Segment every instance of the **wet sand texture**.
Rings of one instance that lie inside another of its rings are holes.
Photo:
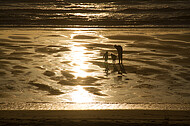
[[[189,43],[190,33],[188,29],[113,29],[34,29],[24,29],[18,28],[8,29],[1,29],[0,38],[0,85],[0,102],[80,102],[79,98],[83,98],[82,94],[87,97],[86,102],[125,103],[182,103],[190,103],[190,84],[190,48]],[[115,66],[112,62],[111,53],[117,55],[117,50],[113,47],[115,44],[123,46],[123,67],[119,67],[117,59]],[[104,63],[103,55],[108,50],[108,64]],[[74,93],[80,97],[74,98]]]
[[[36,110],[29,111],[25,110],[27,111],[0,111],[0,123],[3,125],[66,125],[71,126],[78,125],[83,126],[81,125],[102,126],[108,125],[113,126],[146,126],[186,126],[190,125],[190,112],[188,111],[163,111],[157,110],[159,111],[153,110],[116,110],[118,111],[110,110],[101,110],[97,111],[97,110],[76,111],[70,110],[72,111],[48,111],[50,110],[34,111]]]

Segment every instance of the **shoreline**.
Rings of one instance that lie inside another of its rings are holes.
[[[91,29],[96,28],[105,29],[103,28],[108,29],[106,28],[110,29],[114,28],[123,29],[129,28],[136,29],[134,28],[141,29],[145,28],[155,29],[159,28],[174,29],[172,28],[176,29],[180,28],[185,29],[189,29],[190,27],[190,26],[186,25],[187,26],[179,25],[157,25],[153,26],[145,25],[141,25],[137,26],[133,25],[125,26],[127,25],[120,25],[122,26],[118,25],[119,26],[115,25],[106,25],[108,26],[104,25],[21,25],[23,26],[15,25],[0,25],[0,28],[39,28],[37,29],[45,28],[43,29],[48,28],[58,28],[62,29],[67,28],[65,29],[70,28],[87,28]]]
[[[67,111],[74,110],[78,111],[79,110],[84,110],[84,111],[88,110],[92,111],[111,110],[117,111],[124,110],[143,110],[147,111],[151,110],[156,111],[190,111],[190,104],[177,104],[179,103],[174,104],[156,103],[143,103],[145,104],[139,103],[92,103],[83,103],[65,102],[23,102],[10,102],[4,103],[6,102],[1,102],[0,105],[0,111],[7,111],[11,110],[16,111],[24,111],[28,110],[31,111],[33,110],[38,111],[45,110],[43,111],[49,110],[56,111],[63,110]]]

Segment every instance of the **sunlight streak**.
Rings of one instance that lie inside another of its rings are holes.
[[[75,45],[71,47],[72,53],[71,57],[72,61],[71,59],[72,62],[69,64],[73,66],[72,69],[72,71],[74,71],[73,75],[77,78],[78,77],[84,77],[88,76],[88,72],[83,71],[89,68],[89,64],[88,64],[84,62],[88,61],[88,57],[86,57],[84,53],[86,53],[85,49],[87,48],[79,46],[76,44]]]
[[[75,89],[75,91],[70,94],[72,101],[72,102],[81,103],[93,102],[93,96],[81,86],[76,86]]]

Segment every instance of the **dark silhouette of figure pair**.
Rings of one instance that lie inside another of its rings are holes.
[[[121,46],[119,45],[114,45],[114,46],[117,50],[118,54],[119,64],[122,64],[122,58],[123,50]],[[117,58],[117,56],[113,54],[111,54],[111,57],[112,59],[114,65]],[[106,63],[108,60],[108,51],[106,51],[106,52],[103,56],[103,57],[105,60]]]
[[[111,56],[113,64],[115,64],[117,57],[117,56],[111,53]],[[103,59],[104,57],[105,62],[108,62],[108,51],[105,51],[107,52],[103,55]]]
[[[122,63],[122,58],[123,50],[121,46],[119,45],[115,45],[113,46],[117,49],[119,62],[120,70],[118,70],[116,64],[115,64],[117,57],[117,56],[111,53],[111,56],[114,69],[113,72],[118,71],[119,74],[126,73],[125,69]],[[109,68],[108,70],[108,51],[106,51],[106,52],[103,56],[103,57],[105,60],[106,65],[105,63],[106,72],[108,72]]]

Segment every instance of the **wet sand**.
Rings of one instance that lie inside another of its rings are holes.
[[[0,80],[1,86],[0,101],[3,102],[92,102],[117,103],[189,103],[190,94],[189,92],[190,88],[189,84],[190,80],[189,76],[190,70],[190,54],[189,38],[190,34],[189,29],[132,29],[85,29],[75,28],[77,29],[62,29],[18,28],[2,28],[0,32],[0,44],[1,48],[0,53]],[[111,53],[117,55],[117,50],[113,47],[115,44],[123,46],[123,70],[118,64],[118,59],[113,65],[111,58]],[[103,55],[108,50],[109,57],[107,66],[104,61]]]
[[[109,125],[112,126],[143,126],[186,126],[190,125],[190,111],[177,111],[161,110],[163,111],[157,110],[116,110],[118,111],[112,110],[98,110],[100,111],[94,110],[80,110],[76,111],[76,110],[59,111],[43,110],[39,111],[31,110],[33,111],[25,110],[19,111],[13,110],[11,111],[0,111],[0,125],[62,125],[73,126],[77,125],[82,126],[82,125],[101,126]]]
[[[190,125],[189,108],[185,107],[181,109],[168,110],[177,104],[181,106],[189,106],[190,102],[189,84],[190,80],[189,76],[190,70],[190,42],[190,33],[189,29],[43,29],[1,28],[0,33],[0,104],[1,109],[0,116],[0,121],[2,125],[26,125],[30,124],[39,125],[57,125],[61,124],[72,125],[109,125]],[[111,57],[108,60],[108,64],[104,63],[103,54],[107,51],[117,55],[117,51],[112,46],[116,44],[122,46],[124,50],[123,57],[123,67],[125,70],[118,71],[120,67],[117,60],[116,65],[112,64]],[[83,103],[96,104],[91,106],[85,111],[80,110],[75,111],[63,110],[60,109],[59,102],[68,103]],[[53,111],[44,110],[44,111],[27,110],[27,103],[31,103],[39,108],[39,104],[45,103],[49,104],[53,103],[57,104]],[[142,104],[141,109],[133,108],[125,109],[121,104]],[[146,104],[162,104],[157,109],[149,110],[145,109]],[[106,109],[116,109],[105,105],[108,103],[117,103],[121,110],[103,110]],[[8,103],[12,104],[11,110],[6,106]],[[100,104],[100,110],[88,110],[95,109]]]

